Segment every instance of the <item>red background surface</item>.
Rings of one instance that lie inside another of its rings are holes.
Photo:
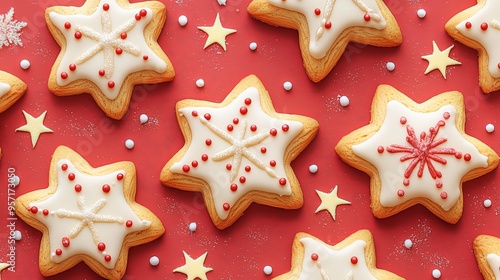
[[[472,0],[460,1],[385,1],[400,24],[404,40],[400,47],[385,49],[352,44],[328,77],[318,84],[310,82],[303,69],[295,31],[273,27],[250,18],[246,11],[249,0],[227,0],[227,6],[221,6],[214,0],[163,0],[167,7],[167,21],[158,41],[173,63],[176,73],[174,81],[157,85],[136,86],[128,114],[120,121],[108,119],[88,95],[57,97],[48,91],[47,84],[50,69],[60,49],[49,33],[44,20],[44,9],[53,5],[82,5],[84,0],[58,1],[8,1],[0,1],[0,13],[7,13],[10,7],[15,7],[15,19],[28,22],[21,37],[24,45],[0,48],[0,69],[18,76],[29,85],[26,95],[0,116],[0,145],[4,153],[0,163],[0,229],[0,261],[7,261],[9,232],[7,227],[7,169],[13,167],[21,180],[15,195],[47,187],[50,157],[57,146],[65,145],[81,153],[93,167],[124,160],[136,163],[138,179],[137,201],[152,210],[162,221],[166,229],[166,234],[154,242],[130,249],[126,279],[186,279],[184,274],[172,273],[173,269],[184,264],[183,250],[195,258],[208,251],[205,265],[214,269],[206,275],[211,279],[269,279],[289,270],[292,240],[296,232],[305,231],[333,245],[359,229],[369,229],[374,234],[378,267],[390,270],[408,279],[432,279],[431,272],[435,267],[441,270],[443,279],[481,279],[472,251],[472,240],[479,234],[500,235],[498,170],[464,184],[464,211],[462,219],[455,226],[445,223],[418,205],[395,216],[381,220],[373,217],[369,205],[369,176],[342,163],[333,148],[342,136],[369,122],[371,100],[377,86],[384,83],[391,85],[420,102],[444,91],[459,90],[465,95],[467,119],[466,132],[500,151],[499,131],[489,134],[484,130],[487,123],[497,124],[500,93],[483,94],[478,86],[477,52],[453,41],[444,30],[445,22],[459,11],[476,3]],[[256,74],[267,88],[278,112],[307,115],[320,121],[320,129],[316,139],[292,164],[301,183],[304,194],[304,206],[298,210],[284,210],[253,204],[231,228],[220,231],[210,221],[200,194],[163,187],[159,181],[159,171],[184,143],[176,122],[174,104],[181,99],[192,98],[220,102],[240,80],[250,74]],[[2,271],[3,279],[43,278],[38,269],[38,250],[41,233],[17,219],[16,227],[24,237],[15,244],[16,261],[15,272]],[[421,56],[432,53],[433,39],[442,50],[455,43],[450,56],[463,64],[447,68],[447,80],[436,70],[424,76],[427,63]],[[237,29],[237,33],[227,37],[227,52],[217,45],[203,49],[207,35],[196,26],[211,26],[218,12],[224,27]],[[35,150],[31,147],[30,134],[14,130],[25,124],[22,109],[36,117],[47,109],[45,124],[55,132],[41,135]],[[339,186],[339,196],[353,203],[337,207],[336,221],[325,211],[314,213],[320,202],[315,190],[330,191],[335,185]],[[82,263],[76,267],[53,278],[58,279],[98,277]],[[339,104],[338,95],[347,95],[352,103],[344,109]],[[182,13],[188,17],[189,23],[183,28],[176,21]],[[31,68],[23,71],[18,64],[23,58],[31,61]],[[158,267],[149,266],[149,258],[155,254],[161,259]],[[135,141],[135,149],[127,150],[123,143],[129,138]],[[419,7],[427,10],[427,17],[420,19],[415,15]],[[396,70],[390,73],[385,67],[387,60],[396,63]],[[142,112],[151,118],[145,126],[138,122]],[[287,93],[281,84],[286,81],[293,82],[293,89]],[[267,265],[273,266],[272,276],[266,276],[261,270]],[[187,228],[190,222],[198,223],[198,230],[191,234]],[[312,163],[319,166],[318,174],[309,173],[308,168]],[[195,82],[199,77],[205,80],[205,88],[197,88]],[[408,237],[415,245],[409,250],[402,245]],[[483,201],[489,197],[494,204],[489,208],[483,207]],[[253,52],[247,45],[255,40],[259,48]]]

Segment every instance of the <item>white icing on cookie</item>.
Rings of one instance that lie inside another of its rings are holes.
[[[445,105],[435,112],[425,113],[414,112],[399,102],[392,99],[387,105],[387,111],[385,119],[379,131],[366,141],[352,147],[354,153],[373,164],[378,170],[381,182],[381,189],[380,204],[385,207],[393,207],[410,199],[420,197],[428,198],[447,211],[454,206],[459,198],[462,178],[465,174],[475,168],[487,166],[488,158],[480,153],[475,146],[466,140],[455,127],[456,109],[453,105]]]
[[[166,63],[151,50],[144,37],[144,29],[155,15],[150,8],[138,9],[123,9],[113,0],[102,0],[92,15],[63,15],[52,12],[49,15],[51,21],[61,32],[65,36],[66,48],[57,71],[57,85],[64,86],[78,79],[87,79],[96,84],[106,97],[112,100],[116,99],[123,82],[128,75],[137,71],[150,69],[160,73],[166,71],[167,67]]]
[[[309,33],[310,40],[309,45],[309,51],[312,56],[317,59],[323,58],[332,45],[343,31],[350,27],[368,27],[380,30],[386,28],[386,23],[375,0],[321,0],[315,1],[293,0],[268,0],[269,4],[282,8],[298,12],[302,14],[306,17]]]
[[[360,279],[367,280],[376,279],[370,272],[366,264],[364,249],[367,245],[365,241],[357,240],[340,250],[335,250],[312,238],[308,237],[299,240],[304,246],[304,256],[301,273],[298,280],[314,279],[333,280]]]
[[[456,26],[456,29],[465,36],[481,44],[486,51],[489,59],[488,66],[488,70],[491,75],[496,78],[500,78],[500,50],[498,46],[500,42],[500,16],[498,12],[500,9],[500,1],[485,1],[484,6],[479,11],[463,21]]]
[[[47,227],[50,238],[50,258],[54,263],[59,263],[74,255],[83,254],[90,256],[109,269],[114,268],[122,247],[125,236],[129,233],[147,229],[152,225],[150,221],[140,220],[127,203],[123,191],[124,171],[116,171],[105,175],[95,176],[84,174],[77,170],[69,160],[63,159],[57,163],[58,186],[56,192],[47,199],[39,202],[31,202],[29,210],[33,216]]]
[[[495,276],[495,279],[500,279],[500,256],[496,254],[488,254],[486,258],[489,265],[493,272]]]
[[[8,92],[10,91],[11,87],[9,84],[4,83],[0,82],[0,98]]]
[[[229,104],[223,108],[203,107],[187,107],[179,110],[180,116],[186,118],[192,134],[192,141],[189,149],[180,161],[173,164],[170,170],[175,173],[182,173],[204,180],[210,186],[218,216],[223,220],[227,217],[230,207],[243,195],[251,190],[255,190],[284,195],[291,195],[289,180],[286,176],[284,161],[285,150],[289,144],[301,131],[303,127],[302,123],[296,121],[275,119],[266,114],[262,110],[259,92],[256,88],[250,87],[245,90]]]

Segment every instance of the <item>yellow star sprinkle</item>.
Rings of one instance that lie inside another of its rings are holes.
[[[187,280],[193,280],[198,278],[202,280],[207,280],[206,274],[214,269],[204,266],[204,262],[207,255],[207,251],[202,255],[196,259],[193,260],[184,250],[183,252],[186,264],[182,266],[174,269],[173,272],[179,272],[187,275]]]
[[[433,41],[433,54],[427,55],[421,57],[429,62],[428,66],[424,73],[426,74],[438,68],[445,80],[446,78],[446,66],[458,65],[462,64],[459,61],[449,58],[449,54],[454,45],[452,45],[443,51],[440,50],[435,41]]]
[[[349,201],[339,198],[337,194],[338,190],[338,186],[334,186],[336,187],[329,193],[325,193],[318,190],[316,190],[316,192],[320,198],[321,199],[321,203],[317,209],[316,209],[315,213],[318,213],[319,211],[326,210],[330,213],[333,219],[335,220],[336,216],[336,209],[338,205],[352,204]]]
[[[20,127],[15,130],[16,132],[18,131],[29,132],[31,136],[32,143],[33,149],[37,143],[40,134],[45,133],[52,132],[54,131],[47,127],[43,124],[47,111],[43,112],[41,115],[36,118],[35,118],[25,111],[24,110],[22,111],[26,120],[26,124]]]
[[[236,31],[237,30],[233,29],[224,28],[221,23],[219,14],[217,14],[215,21],[213,25],[214,26],[201,26],[197,28],[201,30],[208,34],[208,37],[204,46],[204,49],[211,45],[211,44],[215,43],[219,44],[226,52],[226,43],[225,38],[229,35],[235,33]]]

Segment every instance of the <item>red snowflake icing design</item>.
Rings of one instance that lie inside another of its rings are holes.
[[[433,127],[429,128],[429,133],[423,132],[421,133],[418,139],[415,131],[411,125],[406,125],[407,135],[405,141],[411,145],[410,147],[396,144],[389,145],[386,149],[389,153],[408,153],[400,158],[401,162],[412,160],[404,172],[405,182],[408,182],[407,178],[409,178],[418,165],[417,176],[422,178],[426,164],[429,172],[433,179],[442,178],[442,173],[435,168],[433,161],[444,165],[447,163],[446,159],[439,155],[454,155],[458,160],[462,157],[461,153],[452,148],[437,148],[444,143],[447,142],[447,138],[436,138],[441,127],[445,126],[445,121],[441,120]]]

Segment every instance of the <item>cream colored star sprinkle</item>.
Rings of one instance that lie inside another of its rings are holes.
[[[183,252],[186,264],[182,266],[174,269],[173,272],[179,272],[187,275],[187,280],[193,280],[198,278],[202,280],[207,280],[206,274],[214,269],[204,266],[204,262],[207,255],[207,252],[195,259],[192,259],[184,250]]]
[[[213,25],[214,26],[200,26],[197,28],[208,34],[208,37],[204,46],[204,49],[211,45],[215,43],[219,44],[226,52],[226,36],[227,36],[236,32],[236,30],[234,29],[224,28],[221,23],[219,14],[217,14],[215,21]]]
[[[425,55],[421,57],[429,62],[428,66],[424,73],[427,74],[435,69],[439,69],[443,77],[446,79],[446,67],[454,65],[460,65],[460,62],[449,57],[450,52],[454,45],[452,45],[443,51],[440,50],[435,41],[433,41],[433,53],[429,55]]]
[[[349,201],[339,198],[337,192],[338,194],[338,186],[334,186],[336,187],[329,193],[325,193],[318,190],[316,190],[316,192],[320,198],[321,199],[321,203],[316,210],[315,213],[318,213],[319,211],[326,210],[329,212],[334,220],[336,219],[336,210],[337,206],[351,204]]]
[[[22,111],[26,120],[26,124],[20,127],[15,130],[16,132],[18,131],[29,132],[31,136],[31,139],[33,148],[35,147],[39,138],[42,133],[51,133],[54,131],[47,127],[43,124],[47,111],[44,111],[41,115],[36,118],[35,118],[31,115],[25,111],[24,110]]]

